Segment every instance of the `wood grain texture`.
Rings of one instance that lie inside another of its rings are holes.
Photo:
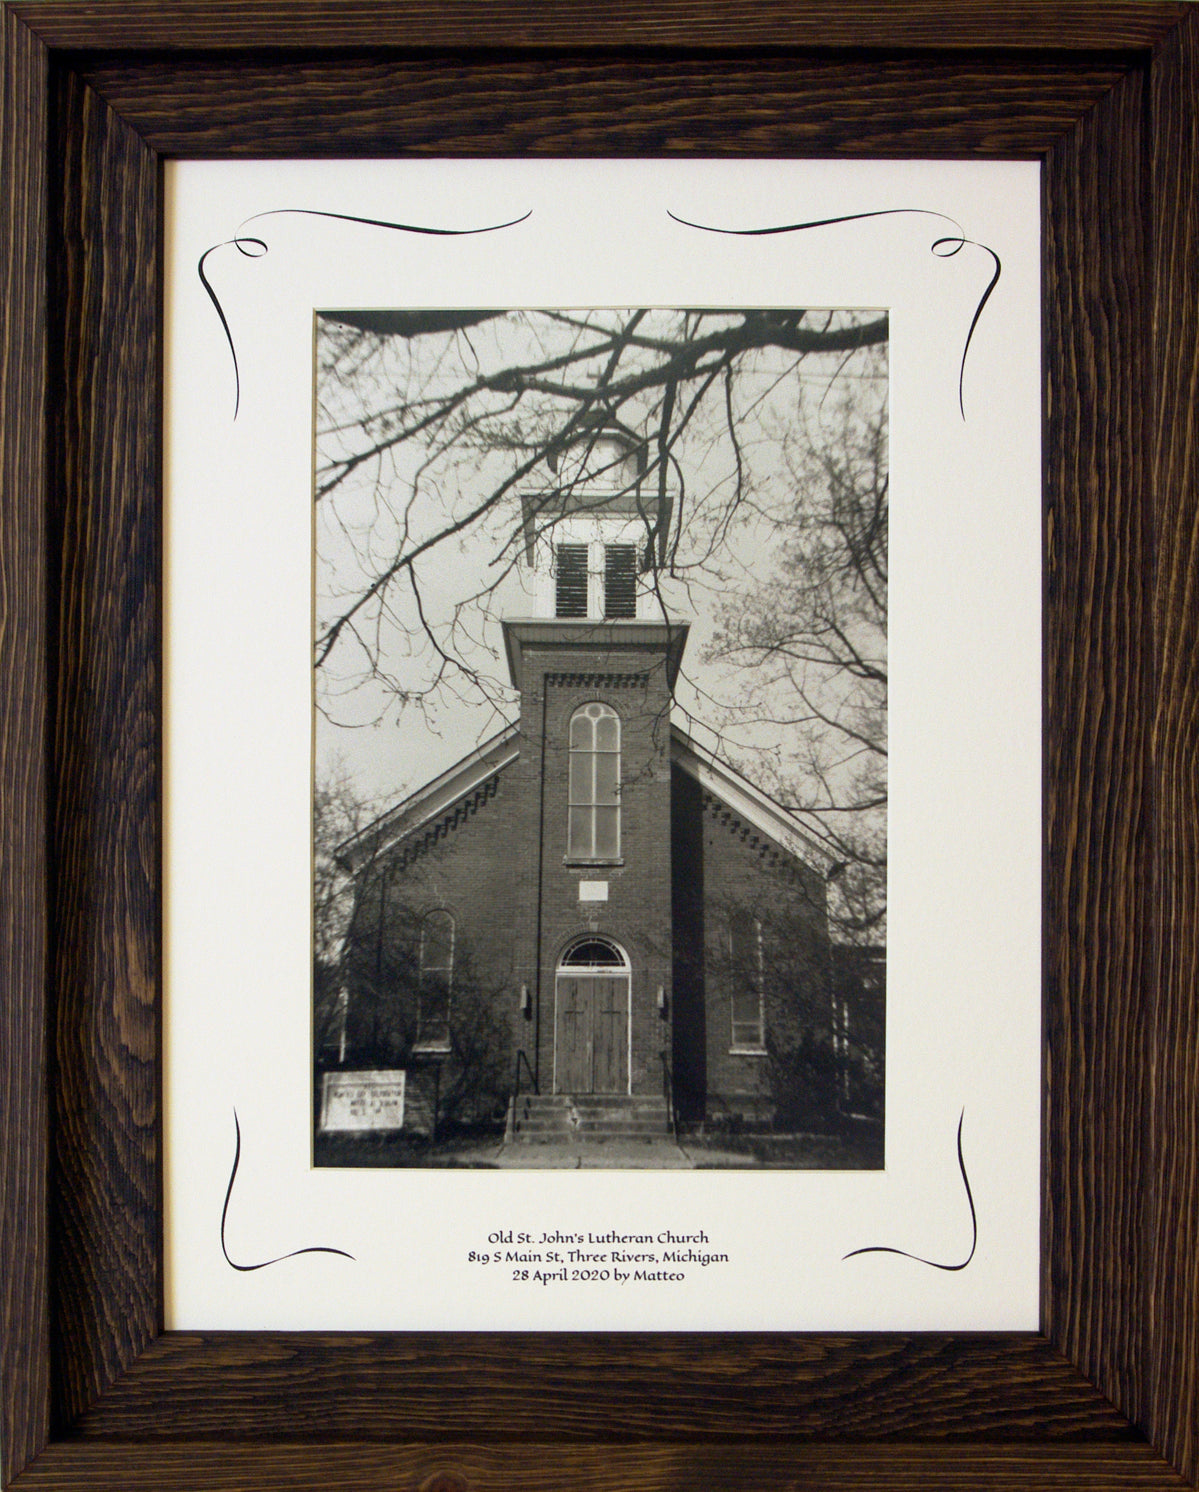
[[[1195,999],[1199,984],[1199,110],[1199,12],[1194,10],[1157,59],[1152,97],[1154,296],[1152,320],[1155,430],[1153,495],[1157,558],[1155,598],[1157,681],[1154,721],[1155,869],[1152,904],[1157,935],[1153,969],[1152,1132],[1162,1145],[1150,1181],[1148,1285],[1148,1425],[1158,1442],[1192,1481],[1199,1477],[1199,1014]]]
[[[1154,691],[1153,621],[1173,648],[1192,639],[1194,556],[1194,220],[1164,193],[1194,184],[1194,13],[1160,85],[1145,47],[1179,23],[1177,6],[891,6],[863,55],[825,5],[767,6],[745,24],[780,21],[825,51],[803,75],[795,58],[747,57],[731,38],[746,7],[683,4],[644,12],[654,38],[686,21],[692,45],[654,58],[581,53],[591,33],[575,29],[571,55],[529,54],[559,22],[515,2],[471,7],[470,41],[502,38],[506,51],[487,59],[463,46],[462,11],[242,3],[238,10],[50,0],[5,11],[6,36],[26,14],[54,41],[52,439],[56,748],[53,1228],[56,1441],[14,1484],[22,1488],[491,1488],[495,1487],[1160,1488],[1181,1486],[1154,1446],[1194,1471],[1196,1266],[1178,1250],[1194,1228],[1196,1158],[1194,980],[1194,680],[1181,648]],[[995,141],[1047,160],[1047,733],[1045,1339],[776,1338],[530,1339],[455,1337],[158,1336],[157,977],[157,162],[145,131],[197,153],[248,152],[257,112],[264,126],[258,149],[365,152],[387,139],[415,152],[857,151],[866,133],[875,153],[1002,154]],[[283,57],[367,18],[406,19],[410,46],[456,46],[453,58]],[[8,1378],[4,1412],[34,1446],[45,1432],[44,1380],[14,1387]],[[954,50],[1007,36],[1069,52],[1080,27],[1090,40],[1077,64]],[[1147,329],[1151,246],[1159,252],[1158,317],[1179,321],[1164,341],[1155,401]],[[196,49],[185,61],[73,53],[135,35],[138,44]],[[21,1299],[10,1354],[38,1363],[37,1312]],[[894,38],[919,19],[950,58],[908,55]],[[268,34],[281,46],[270,64],[219,48]],[[17,572],[23,538],[3,519],[0,578]],[[22,221],[35,225],[38,178],[13,178]],[[20,395],[16,444],[36,452],[39,422]],[[991,68],[1007,107],[972,125]],[[37,1051],[18,1053],[14,1093],[36,1092]],[[1145,124],[1180,158],[1150,174]],[[37,1114],[15,1116],[21,1146],[45,1141]],[[1155,611],[1149,603],[1155,511],[1161,562]],[[1111,1395],[1153,1442],[1145,1447],[1101,1395]],[[1170,421],[1153,458],[1151,417]],[[1162,906],[1156,964],[1147,934]],[[863,29],[878,7],[849,7]]]
[[[159,1330],[158,998],[159,994],[159,564],[158,170],[153,158],[100,100],[65,75],[58,79],[50,157],[56,166],[51,244],[55,270],[52,303],[58,385],[50,416],[51,553],[57,566],[54,691],[55,876],[51,1072],[55,1153],[53,1321],[58,1420],[73,1419],[144,1347]]]
[[[561,0],[553,6],[526,5],[516,0],[351,0],[335,5],[308,0],[285,6],[220,0],[162,5],[156,0],[16,0],[14,12],[55,48],[248,48],[358,47],[605,48],[643,46],[714,49],[799,47],[897,49],[1133,50],[1153,45],[1181,14],[1182,6],[1129,5],[1117,0],[1078,0],[1074,3],[945,4],[942,0],[780,0],[765,7],[750,0],[658,0],[651,6],[635,0]]]
[[[623,1446],[606,1440],[585,1446],[536,1441],[517,1446],[450,1443],[323,1447],[318,1463],[308,1445],[150,1447],[66,1442],[47,1452],[20,1481],[14,1492],[263,1492],[523,1492],[797,1492],[971,1492],[1044,1492],[1048,1489],[1096,1492],[1182,1492],[1186,1484],[1145,1446],[898,1447],[777,1445],[768,1441],[698,1442],[687,1445]]]
[[[194,57],[128,65],[102,58],[83,64],[80,74],[157,151],[173,156],[238,155],[698,155],[962,156],[999,157],[1035,156],[1113,88],[1128,66],[1104,57],[1074,65],[1052,59],[963,61],[949,58],[727,57],[715,87],[710,61],[684,54],[665,67],[653,56],[595,58],[573,51],[552,59],[514,56],[500,69],[476,56],[447,55],[431,59],[340,58],[335,66],[280,58],[257,64],[249,58],[235,74],[218,62]],[[337,131],[313,130],[313,120],[338,119]]]
[[[878,1334],[833,1336],[543,1333],[463,1336],[423,1332],[380,1337],[294,1333],[169,1333],[158,1340],[115,1387],[74,1424],[75,1434],[112,1438],[247,1437],[385,1440],[486,1437],[501,1403],[503,1437],[564,1440],[686,1438],[997,1440],[1127,1439],[1135,1434],[1110,1403],[1037,1335],[971,1336]]]
[[[0,212],[0,635],[0,1015],[0,1258],[7,1263],[0,1276],[0,1382],[9,1386],[0,1409],[0,1479],[7,1479],[41,1446],[48,1429],[49,1338],[46,1308],[48,1240],[46,1227],[47,1113],[43,1063],[47,942],[47,819],[46,748],[48,717],[46,641],[46,555],[42,426],[46,376],[45,265],[46,203],[44,177],[47,64],[43,48],[9,16],[0,16],[0,181],[12,184],[13,209]]]
[[[1051,1339],[1136,1422],[1144,1422],[1144,1178],[1153,1162],[1146,1091],[1150,858],[1148,702],[1153,661],[1150,627],[1151,546],[1146,419],[1148,289],[1144,216],[1142,75],[1133,71],[1049,156],[1045,164],[1044,332],[1048,356],[1046,392],[1045,745],[1044,979],[1043,984],[1045,1171],[1042,1250],[1044,1327]]]

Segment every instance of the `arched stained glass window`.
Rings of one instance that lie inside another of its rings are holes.
[[[620,854],[620,721],[614,710],[604,703],[594,701],[579,708],[570,721],[568,858],[572,860],[616,860]]]
[[[453,972],[455,927],[452,914],[444,910],[435,910],[426,914],[421,923],[419,955],[418,1004],[418,1045],[427,1050],[449,1050],[449,1019]]]

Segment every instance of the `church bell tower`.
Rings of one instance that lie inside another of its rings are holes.
[[[606,426],[583,435],[552,460],[550,483],[522,497],[523,555],[535,615],[503,620],[511,679],[520,694],[521,734],[513,872],[517,882],[516,972],[525,996],[517,1045],[536,1074],[539,1093],[600,1101],[669,1091],[672,1012],[671,703],[687,633],[686,625],[666,618],[654,581],[671,518],[656,481],[643,484],[646,446],[623,429]]]

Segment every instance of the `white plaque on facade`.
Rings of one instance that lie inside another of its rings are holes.
[[[322,1131],[396,1130],[403,1127],[406,1072],[402,1070],[387,1071],[329,1072],[324,1073],[320,1125]]]
[[[579,901],[606,902],[608,898],[608,881],[589,881],[585,880],[579,882]]]

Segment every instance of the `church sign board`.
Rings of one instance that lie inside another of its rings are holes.
[[[402,1070],[386,1071],[353,1071],[327,1072],[323,1075],[320,1129],[325,1132],[343,1131],[396,1130],[403,1128],[404,1118],[406,1072]]]

